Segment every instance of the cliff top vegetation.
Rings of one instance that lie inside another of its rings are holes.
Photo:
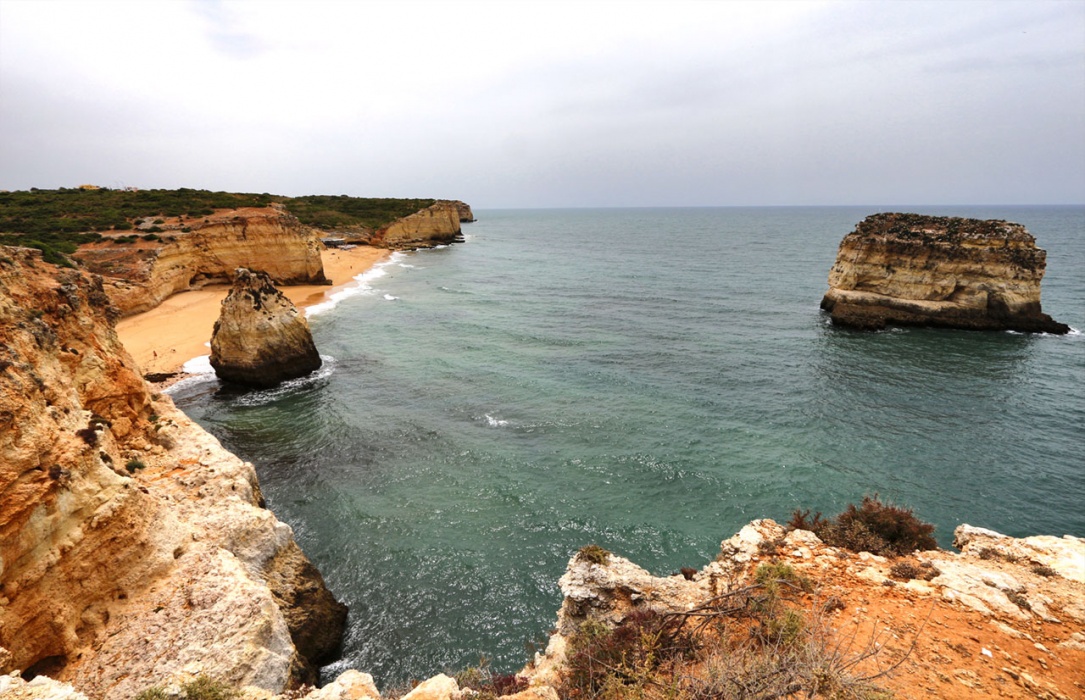
[[[0,244],[33,247],[43,250],[51,261],[63,264],[63,258],[55,253],[71,254],[79,245],[99,239],[101,231],[130,231],[146,219],[173,218],[198,220],[219,210],[246,207],[265,207],[278,202],[304,224],[324,230],[365,228],[374,229],[432,205],[436,199],[361,198],[344,195],[291,197],[269,194],[214,192],[187,188],[139,190],[132,188],[119,189],[80,187],[49,190],[33,188],[28,191],[0,192]]]
[[[907,240],[958,242],[963,239],[984,239],[1001,238],[1032,242],[1032,236],[1019,224],[996,219],[986,220],[957,217],[934,216],[908,213],[879,213],[867,217],[857,225],[852,235],[864,238],[881,236]]]

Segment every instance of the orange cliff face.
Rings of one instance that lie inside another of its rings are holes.
[[[91,271],[106,277],[105,291],[124,316],[152,309],[173,294],[210,282],[231,283],[235,268],[242,267],[264,271],[278,284],[327,284],[321,260],[322,245],[317,235],[278,205],[269,207],[221,210],[214,215],[197,220],[169,222],[160,242],[138,239],[131,243],[118,244],[108,240],[82,247],[75,256]]]
[[[461,222],[474,220],[470,207],[462,202],[441,200],[427,208],[398,220],[378,230],[371,239],[371,244],[389,248],[424,248],[448,244],[461,239]]]
[[[99,278],[45,264],[36,250],[0,247],[0,657],[7,667],[60,678],[93,697],[130,697],[188,666],[239,686],[249,684],[275,691],[315,679],[315,667],[337,648],[345,614],[295,543],[290,528],[264,509],[253,467],[223,449],[217,441],[177,410],[169,398],[151,394],[112,328],[116,314]]]

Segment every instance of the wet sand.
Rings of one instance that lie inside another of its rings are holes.
[[[117,323],[117,332],[122,342],[135,359],[143,374],[179,372],[183,364],[192,358],[210,353],[209,345],[213,327],[218,317],[221,301],[229,291],[230,285],[212,285],[201,289],[183,292],[174,295],[152,310],[123,319]],[[356,283],[354,278],[390,256],[389,251],[360,245],[350,250],[330,249],[322,252],[325,276],[333,281],[334,286],[322,285],[287,286],[279,288],[299,308],[315,305],[325,300],[330,293]]]

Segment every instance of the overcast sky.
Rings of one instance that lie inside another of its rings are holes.
[[[307,194],[457,198],[480,208],[505,207],[845,204],[1035,204],[1085,202],[1085,2],[667,2],[268,2],[0,0],[0,189],[51,188],[84,184]]]

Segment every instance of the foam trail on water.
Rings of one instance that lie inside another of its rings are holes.
[[[306,308],[305,313],[307,318],[315,316],[334,308],[344,299],[361,294],[374,294],[373,282],[387,274],[386,267],[393,264],[399,264],[405,257],[404,253],[396,251],[388,259],[375,265],[366,271],[354,277],[355,283],[347,286],[333,293],[324,301]]]
[[[204,374],[214,374],[214,370],[210,363],[210,355],[201,355],[189,360],[182,365],[182,371],[187,374],[197,375]]]
[[[210,364],[210,355],[201,355],[189,360],[182,365],[181,371],[189,376],[175,383],[163,390],[166,395],[177,395],[182,394],[189,390],[205,384],[218,382],[217,376]]]
[[[290,393],[307,388],[318,382],[327,378],[334,373],[337,363],[335,356],[321,354],[322,366],[307,375],[284,381],[272,388],[255,390],[245,394],[236,399],[237,404],[243,406],[261,406],[272,402]]]

